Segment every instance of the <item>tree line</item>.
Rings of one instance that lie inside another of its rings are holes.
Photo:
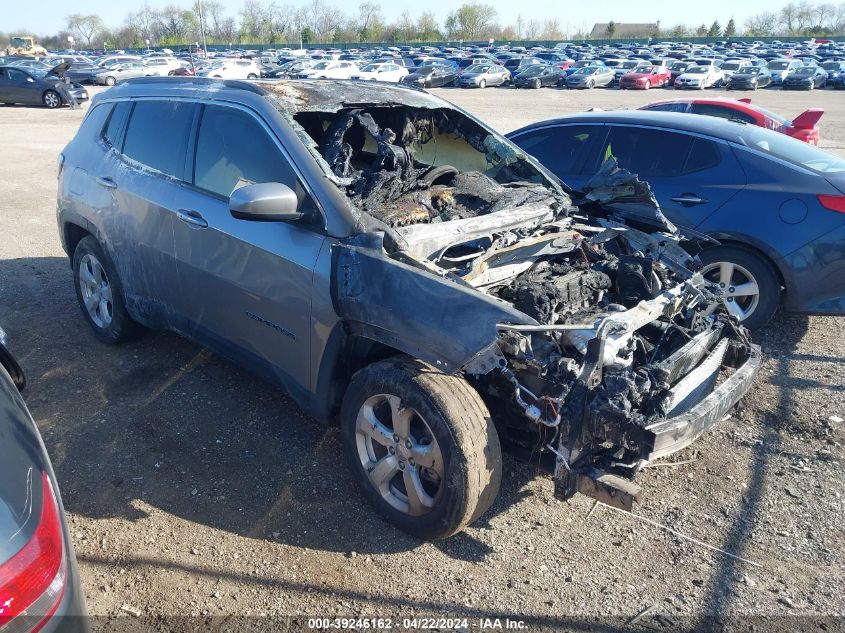
[[[137,48],[147,46],[172,46],[201,41],[203,31],[209,44],[216,46],[262,44],[294,46],[320,43],[474,41],[493,39],[497,41],[589,39],[592,25],[565,23],[554,17],[539,19],[518,17],[512,24],[502,25],[493,6],[476,1],[462,4],[441,19],[432,11],[426,10],[416,14],[407,8],[392,22],[385,19],[381,5],[374,0],[363,0],[355,11],[347,13],[325,0],[309,0],[302,5],[279,4],[274,0],[246,0],[236,15],[230,15],[221,0],[194,0],[190,6],[171,4],[158,8],[145,4],[137,10],[129,13],[120,25],[106,25],[98,15],[75,13],[67,16],[65,29],[58,33],[40,37],[40,43],[50,48],[66,48],[71,35],[77,48]],[[695,26],[680,24],[666,27],[657,22],[652,37],[729,37],[737,35],[798,37],[805,36],[838,35],[845,33],[845,5],[803,2],[787,4],[778,11],[760,13],[747,19],[740,30],[732,17],[723,27],[719,21]],[[617,23],[611,20],[601,37],[614,39]],[[0,34],[4,41],[8,41],[8,34]]]

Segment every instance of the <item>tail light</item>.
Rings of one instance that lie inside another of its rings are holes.
[[[826,195],[820,194],[817,197],[820,203],[824,208],[845,214],[845,196]]]
[[[34,633],[40,630],[58,607],[64,595],[67,577],[67,565],[62,528],[57,503],[48,477],[45,472],[42,476],[42,504],[39,522],[34,533],[27,543],[11,558],[0,566],[0,631],[12,633]]]

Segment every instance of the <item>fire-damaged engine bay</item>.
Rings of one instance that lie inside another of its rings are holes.
[[[487,401],[501,436],[536,459],[552,459],[558,495],[566,497],[580,491],[626,509],[638,499],[638,488],[628,481],[644,464],[688,445],[723,416],[747,390],[759,365],[759,350],[751,344],[745,329],[723,309],[720,289],[702,278],[695,252],[707,238],[688,231],[684,235],[663,216],[647,185],[609,159],[581,192],[569,192],[507,142],[456,109],[346,103],[338,109],[302,108],[292,116],[308,135],[328,174],[360,212],[368,233],[338,250],[335,262],[340,271],[337,305],[342,316],[375,336],[390,331],[390,345],[407,348],[444,371],[461,371]]]

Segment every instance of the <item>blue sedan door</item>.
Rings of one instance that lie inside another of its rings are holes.
[[[599,156],[615,156],[621,166],[638,175],[640,179],[649,183],[663,212],[672,222],[681,226],[696,227],[746,186],[746,176],[732,149],[725,143],[691,134],[639,126],[612,125]]]

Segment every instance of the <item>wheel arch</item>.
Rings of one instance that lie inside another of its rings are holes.
[[[68,256],[72,259],[74,251],[81,240],[88,236],[96,237],[89,227],[81,225],[80,223],[71,220],[63,223],[62,232],[62,237],[65,250]]]
[[[365,336],[348,332],[343,322],[339,322],[332,331],[322,352],[322,360],[316,380],[315,416],[326,424],[334,425],[338,424],[338,417],[345,393],[353,375],[361,369],[371,364],[397,356],[409,356],[397,348]]]

